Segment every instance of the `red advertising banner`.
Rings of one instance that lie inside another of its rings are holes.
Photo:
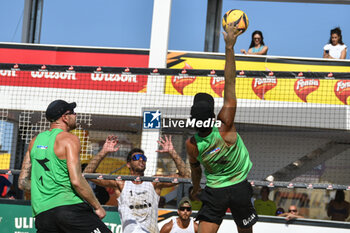
[[[98,66],[121,67],[148,67],[149,55],[149,50],[123,49],[103,48],[81,47],[55,46],[39,45],[13,44],[0,44],[0,63],[36,64],[43,65],[62,65],[85,66]]]
[[[131,92],[146,92],[147,81],[148,75],[134,75],[126,73],[120,74],[114,74],[98,72],[93,73],[89,73],[61,72],[35,71],[5,70],[0,70],[0,85],[5,86],[17,86],[34,87],[57,88],[77,89],[88,90],[118,91]]]

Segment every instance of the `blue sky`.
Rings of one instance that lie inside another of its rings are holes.
[[[41,44],[55,44],[139,48],[149,48],[153,6],[153,0],[75,0],[71,1],[65,0],[45,0],[44,5]],[[322,57],[323,47],[329,40],[330,29],[340,25],[343,32],[343,41],[350,46],[350,5],[326,4],[294,3],[257,2],[249,1],[224,0],[222,14],[231,9],[241,9],[247,13],[250,24],[248,29],[238,40],[235,48],[237,54],[242,48],[247,49],[251,39],[251,33],[255,30],[260,30],[264,33],[265,42],[269,47],[268,55],[308,57]],[[206,20],[207,0],[173,0],[169,40],[169,50],[203,51],[204,47],[205,26]],[[2,29],[0,36],[0,42],[21,42],[22,16],[24,0],[0,1],[0,25]],[[224,42],[221,35],[219,52],[224,52]],[[350,58],[349,51],[346,59]]]
[[[9,132],[12,132],[13,128],[13,124],[5,121],[0,120],[0,142],[1,148],[0,150],[6,151],[10,153],[11,153],[12,138],[8,136],[13,134]]]

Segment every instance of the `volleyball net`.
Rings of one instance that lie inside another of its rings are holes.
[[[142,148],[147,156],[147,166],[144,180],[166,182],[191,182],[185,179],[156,178],[155,175],[164,176],[178,172],[169,154],[155,152],[161,148],[157,141],[166,135],[171,137],[175,149],[185,162],[186,169],[190,169],[185,147],[185,141],[195,134],[189,116],[194,94],[204,92],[213,96],[215,100],[215,112],[217,116],[223,104],[223,90],[224,84],[223,71],[187,69],[158,69],[115,67],[49,66],[22,64],[0,64],[0,169],[2,173],[18,174],[28,144],[35,135],[49,128],[49,123],[44,116],[47,105],[54,100],[59,99],[77,103],[77,119],[78,127],[71,132],[78,136],[81,142],[81,161],[86,164],[102,147],[108,135],[118,135],[120,149],[106,157],[97,169],[98,175],[86,175],[91,178],[122,179],[133,180],[126,165],[126,156],[132,148]],[[292,72],[237,71],[236,89],[238,104],[235,122],[237,130],[242,137],[249,152],[253,167],[248,177],[252,184],[287,187],[343,189],[349,189],[350,147],[350,116],[349,112],[350,80],[350,73]]]

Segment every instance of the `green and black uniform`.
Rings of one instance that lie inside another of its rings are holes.
[[[46,131],[38,135],[35,141],[31,151],[32,170],[31,173],[31,200],[34,217],[42,212],[59,206],[76,204],[84,202],[82,198],[78,195],[72,186],[70,179],[66,161],[58,158],[55,154],[54,147],[56,136],[64,130],[58,129],[53,129],[50,131]]]
[[[98,218],[93,212],[91,207],[87,205],[74,189],[70,181],[69,173],[66,160],[62,160],[57,157],[54,151],[56,136],[64,130],[55,128],[41,133],[37,136],[30,153],[32,167],[31,172],[31,201],[33,214],[36,218],[36,227],[39,232],[81,232],[90,232],[97,228],[107,228]],[[76,223],[71,223],[75,213],[80,220],[75,219]],[[74,224],[78,224],[76,230]]]
[[[206,178],[206,187],[200,195],[203,205],[198,214],[197,219],[220,224],[228,208],[230,208],[235,222],[242,228],[252,226],[257,220],[257,215],[251,202],[252,192],[251,186],[247,181],[247,176],[252,166],[249,156],[249,153],[244,144],[242,139],[238,133],[236,141],[234,145],[228,146],[221,136],[217,127],[213,127],[212,131],[207,137],[201,137],[197,134],[194,136],[199,153],[197,160],[203,165]]]

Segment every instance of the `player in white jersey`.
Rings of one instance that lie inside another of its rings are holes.
[[[178,208],[178,213],[179,217],[176,218],[165,224],[161,229],[160,233],[197,233],[198,231],[198,224],[190,217],[192,212],[192,208],[190,199],[188,197],[184,197],[179,203]]]
[[[118,208],[122,223],[123,233],[158,233],[158,204],[162,188],[177,185],[173,183],[130,181],[102,180],[92,179],[93,182],[101,186],[108,187],[113,187],[118,198]],[[185,167],[185,163],[184,162],[177,153],[174,148],[170,137],[165,136],[158,141],[161,149],[156,152],[165,153],[169,153],[174,162],[179,173],[170,175],[167,177],[176,177],[189,178],[189,174]],[[127,164],[131,175],[140,176],[144,176],[144,172],[146,168],[147,157],[144,155],[144,151],[138,148],[135,148],[128,153],[127,160]],[[117,137],[113,136],[107,137],[107,139],[101,151],[91,159],[87,167],[85,168],[84,173],[93,173],[96,169],[102,160],[110,152],[119,150],[117,146],[118,142]]]
[[[150,182],[144,182],[136,184],[130,181],[125,181],[123,189],[118,199],[118,209],[122,222],[123,232],[158,232],[158,228],[154,221],[158,219],[158,213],[157,208],[159,200],[159,196],[156,192],[152,183]]]

